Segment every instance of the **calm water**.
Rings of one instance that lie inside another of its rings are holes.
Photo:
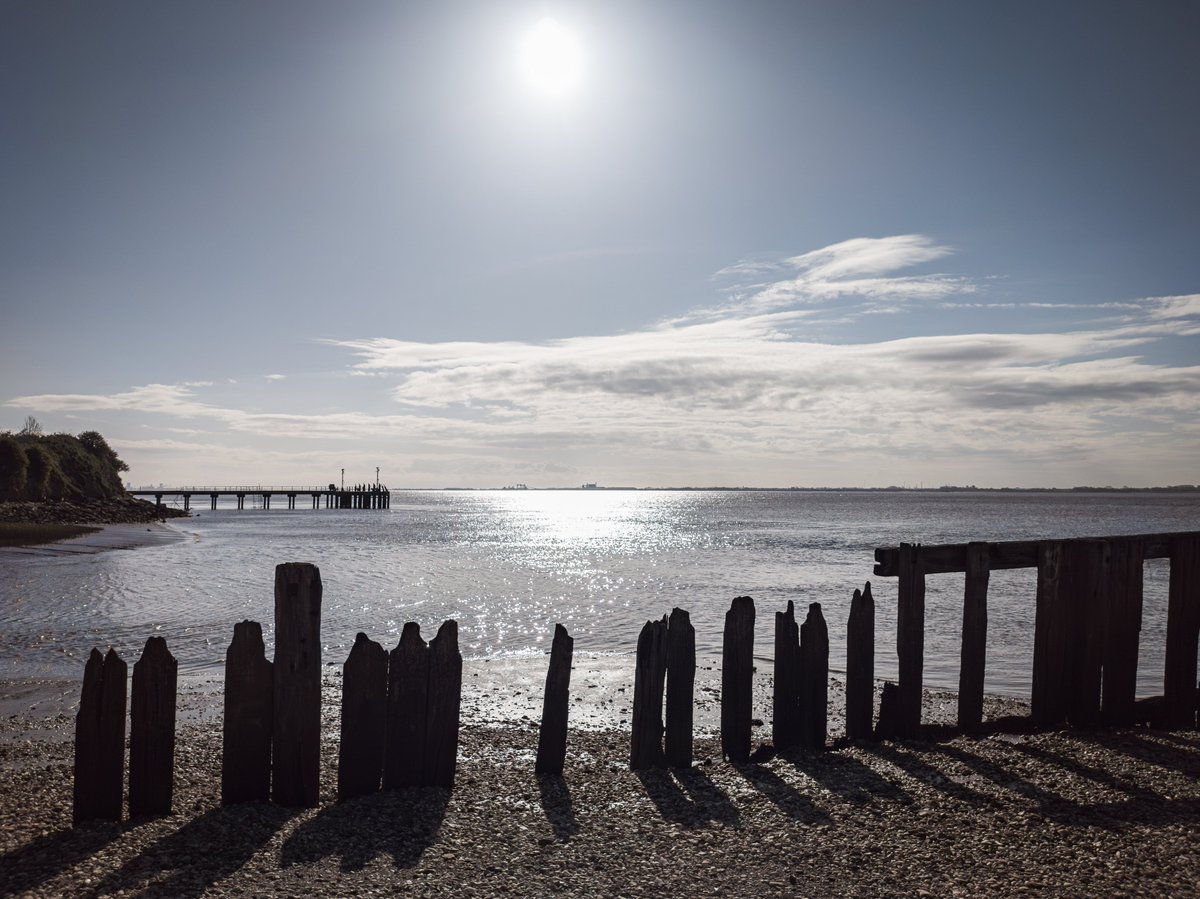
[[[114,645],[131,664],[148,635],[162,633],[185,672],[219,672],[235,621],[257,619],[272,638],[274,564],[284,560],[318,563],[324,583],[323,628],[325,663],[341,664],[358,629],[391,647],[406,621],[417,620],[428,638],[444,618],[457,618],[464,655],[479,657],[547,652],[555,621],[563,622],[576,638],[576,652],[631,652],[642,623],[680,606],[691,611],[700,653],[718,654],[724,613],[734,595],[750,594],[757,604],[758,655],[771,658],[774,612],[793,599],[800,610],[820,601],[831,632],[831,668],[844,670],[844,631],[852,590],[871,579],[876,598],[877,676],[895,676],[895,581],[872,576],[873,548],[906,541],[932,543],[1193,530],[1200,529],[1200,497],[1193,495],[1120,495],[743,492],[499,491],[395,493],[390,511],[206,511],[175,524],[190,535],[179,544],[81,557],[0,558],[0,677],[79,676],[90,647]],[[989,594],[988,691],[1028,696],[1032,657],[1035,572],[993,572]],[[928,578],[925,680],[930,686],[957,686],[962,575],[938,575]],[[1139,692],[1161,693],[1167,581],[1165,560],[1147,563]]]

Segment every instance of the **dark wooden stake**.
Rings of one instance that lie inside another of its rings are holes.
[[[786,611],[775,613],[774,672],[773,697],[773,730],[772,737],[775,748],[782,751],[797,745],[801,742],[800,698],[801,678],[800,630],[795,618],[794,603],[789,600]]]
[[[365,633],[359,632],[348,658],[343,666],[343,684],[341,706],[341,733],[338,764],[338,802],[371,794],[380,788],[383,768],[387,713],[388,654],[381,645],[369,639]]]
[[[320,620],[322,589],[319,569],[310,563],[284,563],[276,567],[275,590],[276,637],[274,667],[274,703],[272,799],[280,805],[299,808],[315,807],[319,802],[321,665]]]
[[[696,667],[695,631],[687,611],[674,607],[668,619],[667,648],[665,758],[668,765],[681,768],[690,768],[692,763],[693,735],[694,687]]]
[[[391,652],[389,665],[386,752],[383,787],[390,790],[422,785],[427,729],[427,705],[429,686],[429,648],[421,636],[418,623],[409,622],[404,625],[397,647]]]
[[[247,620],[235,625],[234,636],[226,655],[224,699],[222,774],[222,804],[267,801],[270,794],[274,683],[272,662],[266,659],[261,624]]]
[[[637,648],[633,705],[630,766],[632,771],[662,767],[666,764],[663,749],[663,702],[667,660],[668,617],[664,616],[660,621],[646,621],[639,636]]]
[[[1101,718],[1104,723],[1116,726],[1132,726],[1135,720],[1138,655],[1143,603],[1143,546],[1135,537],[1111,541],[1108,586],[1108,624],[1103,665]]]
[[[534,773],[540,774],[561,775],[564,769],[568,728],[569,696],[570,675],[573,656],[573,639],[559,622],[555,627],[545,688],[537,754]]]
[[[1044,541],[1038,547],[1038,572],[1031,699],[1031,719],[1038,726],[1052,726],[1066,721],[1069,677],[1068,660],[1069,635],[1068,630],[1068,607],[1065,594],[1060,588],[1063,547],[1060,541]]]
[[[874,695],[874,606],[870,582],[867,582],[863,591],[855,590],[852,597],[847,629],[846,700],[846,724],[847,736],[851,739],[872,739],[872,732]]]
[[[721,714],[722,753],[732,762],[741,763],[749,759],[751,747],[753,652],[755,610],[752,597],[745,596],[734,599],[726,615],[723,636]]]
[[[914,738],[919,735],[922,703],[925,574],[921,563],[920,546],[902,543],[900,547],[897,620],[898,684],[900,705],[898,735],[902,738]]]
[[[884,682],[880,702],[879,716],[875,731],[875,739],[880,740],[891,740],[897,738],[900,724],[900,696],[898,686],[891,682]]]
[[[1065,585],[1068,591],[1070,645],[1068,659],[1071,675],[1071,691],[1068,703],[1067,722],[1078,727],[1097,727],[1100,722],[1102,667],[1107,628],[1108,546],[1103,541],[1073,541],[1064,548],[1064,574],[1060,576],[1060,590]]]
[[[1171,546],[1164,687],[1165,717],[1168,727],[1175,729],[1190,729],[1196,727],[1197,665],[1197,645],[1200,632],[1200,537],[1175,538]]]
[[[129,811],[131,817],[170,813],[172,808],[177,682],[177,664],[162,637],[150,637],[133,669],[130,715]]]
[[[958,701],[958,726],[967,732],[976,732],[982,725],[984,685],[986,662],[987,613],[987,595],[989,579],[988,543],[974,542],[968,545],[965,582]]]
[[[446,620],[428,646],[429,661],[426,744],[423,770],[422,785],[453,789],[456,770],[461,707],[462,658],[458,648],[456,620]]]
[[[127,666],[111,648],[103,657],[98,650],[93,649],[86,664],[80,705],[76,721],[73,804],[73,820],[76,825],[94,819],[121,821],[123,792]]]
[[[811,603],[807,617],[800,629],[800,696],[799,701],[800,741],[803,746],[813,749],[825,749],[828,729],[828,696],[829,642],[827,626],[819,603]]]

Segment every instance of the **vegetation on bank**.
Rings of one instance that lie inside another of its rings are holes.
[[[72,538],[101,530],[95,527],[71,524],[47,524],[0,522],[0,547],[17,547],[34,546]]]
[[[15,434],[7,432],[0,433],[0,501],[48,501],[110,500],[126,496],[121,474],[129,469],[97,431],[87,431],[75,436],[67,434],[43,435],[35,419],[29,418],[21,431]]]

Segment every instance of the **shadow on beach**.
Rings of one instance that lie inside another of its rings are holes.
[[[741,822],[739,812],[730,800],[705,773],[696,768],[667,770],[655,769],[637,771],[636,775],[663,818],[688,828],[700,828],[712,823],[737,825]]]
[[[424,852],[437,838],[451,794],[443,788],[423,787],[377,793],[327,807],[295,829],[282,846],[281,868],[314,863],[327,856],[340,856],[342,872],[359,871],[378,856],[391,855],[396,868],[412,868],[419,862]]]
[[[554,831],[556,839],[561,842],[568,841],[579,832],[580,826],[575,816],[570,791],[564,778],[560,775],[541,774],[537,775],[542,807],[546,816]]]
[[[7,896],[16,895],[32,890],[101,850],[121,836],[123,829],[119,824],[107,822],[93,822],[77,828],[64,830],[43,836],[0,856],[0,895]]]

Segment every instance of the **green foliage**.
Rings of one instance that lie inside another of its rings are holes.
[[[97,432],[85,432],[78,437],[66,434],[40,435],[24,431],[15,436],[0,436],[0,500],[95,499],[110,499],[125,495],[120,475],[129,468]]]
[[[0,499],[18,497],[22,495],[27,482],[28,462],[26,454],[20,443],[10,435],[2,435],[0,439]]]

